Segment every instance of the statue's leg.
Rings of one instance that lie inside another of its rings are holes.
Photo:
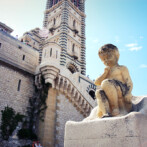
[[[109,106],[108,99],[104,91],[100,89],[101,90],[97,90],[96,92],[96,96],[98,104],[98,117],[102,118],[100,117],[106,117],[110,116],[110,110]]]
[[[101,85],[101,87],[104,91],[106,95],[108,98],[108,99],[112,112],[111,111],[112,116],[115,116],[119,114],[118,98],[118,95],[116,86],[113,81],[114,80],[107,80],[107,79],[103,81]]]

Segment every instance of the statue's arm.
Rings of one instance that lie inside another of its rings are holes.
[[[127,102],[131,102],[132,96],[131,91],[132,93],[133,85],[128,69],[126,68],[128,67],[123,66],[122,69],[122,71],[123,81],[124,79],[126,86],[127,84],[128,90],[125,96],[125,99]]]
[[[109,71],[109,67],[106,67],[103,74],[95,80],[94,84],[97,86],[101,85],[102,81],[106,79]]]

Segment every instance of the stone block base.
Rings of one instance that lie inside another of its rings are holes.
[[[138,100],[134,101],[134,110],[138,110],[138,112],[132,112],[124,116],[119,117],[115,117],[99,119],[97,118],[93,120],[87,120],[80,122],[72,122],[70,121],[66,123],[65,132],[65,139],[64,141],[65,147],[147,147],[147,98],[141,98]]]

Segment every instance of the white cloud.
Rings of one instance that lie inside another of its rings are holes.
[[[135,43],[130,43],[132,44],[127,44],[126,47],[135,47],[139,44]]]
[[[146,64],[142,64],[141,63],[140,68],[147,68],[147,65]]]
[[[142,46],[138,46],[138,44],[136,43],[132,43],[130,44],[126,44],[126,47],[128,47],[130,51],[137,51],[142,49]]]
[[[98,39],[94,39],[93,41],[94,43],[98,43],[100,41]]]
[[[138,46],[140,47],[132,47],[128,50],[133,51],[137,51],[142,49],[142,46]]]

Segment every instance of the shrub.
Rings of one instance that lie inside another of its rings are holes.
[[[0,127],[1,131],[2,138],[5,140],[8,140],[9,138],[9,136],[11,136],[13,132],[16,128],[16,127],[18,124],[18,122],[21,122],[23,120],[24,116],[25,115],[22,115],[19,113],[16,114],[16,113],[13,108],[7,106],[6,108],[5,106],[5,109],[1,111],[2,115],[2,122]]]
[[[33,133],[30,129],[21,129],[19,130],[17,136],[18,134],[19,139],[24,139],[37,140],[37,135]]]

